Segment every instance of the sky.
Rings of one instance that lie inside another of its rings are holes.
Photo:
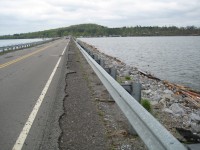
[[[0,0],[0,35],[2,35],[40,31],[54,28],[65,27],[72,25],[78,24],[89,23],[93,23],[109,27],[120,27],[127,26],[127,27],[139,25],[142,26],[176,26],[180,27],[193,26],[200,27],[200,0]]]

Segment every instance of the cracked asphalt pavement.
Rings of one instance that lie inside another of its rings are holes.
[[[87,77],[84,73],[83,66],[82,68],[83,62],[81,61],[86,61],[83,57],[73,41],[71,41],[69,45],[68,49],[66,53],[67,58],[66,63],[67,68],[66,71],[65,84],[66,82],[65,91],[65,96],[63,100],[63,107],[64,111],[59,121],[62,132],[59,139],[59,148],[62,150],[78,150],[76,149],[83,150],[100,150],[107,149],[107,143],[105,135],[106,131],[99,116],[97,109],[93,100],[92,94],[87,81]]]

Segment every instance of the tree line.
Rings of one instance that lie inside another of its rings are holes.
[[[199,36],[200,34],[200,28],[193,26],[181,27],[171,26],[167,27],[167,26],[162,27],[154,26],[142,26],[128,27],[110,28],[103,26],[95,24],[81,24],[77,25],[73,25],[68,27],[53,29],[35,32],[27,33],[16,34],[10,35],[6,35],[0,36],[0,39],[16,39],[37,38],[46,38],[59,37],[71,35],[77,37],[81,37],[79,36],[86,37],[92,37],[113,36],[191,36],[191,35],[195,36]]]

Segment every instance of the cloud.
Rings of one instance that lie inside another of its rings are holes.
[[[200,5],[199,0],[159,0],[114,0],[0,0],[0,35],[5,34],[9,34],[25,32],[29,32],[48,29],[52,28],[63,27],[75,24],[86,23],[95,23],[111,27],[128,26],[142,25],[143,26],[152,26],[156,25],[161,26],[167,25],[186,26],[191,25],[200,26]]]

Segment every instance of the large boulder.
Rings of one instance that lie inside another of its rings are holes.
[[[191,121],[193,121],[197,123],[200,123],[200,116],[194,113],[191,113],[189,117],[190,117]]]
[[[165,92],[163,93],[168,94],[172,94],[174,93],[170,90],[167,89],[163,91]]]
[[[169,109],[173,111],[173,113],[177,116],[183,116],[185,113],[184,109],[180,107],[181,106],[177,103],[172,104],[169,108]]]

